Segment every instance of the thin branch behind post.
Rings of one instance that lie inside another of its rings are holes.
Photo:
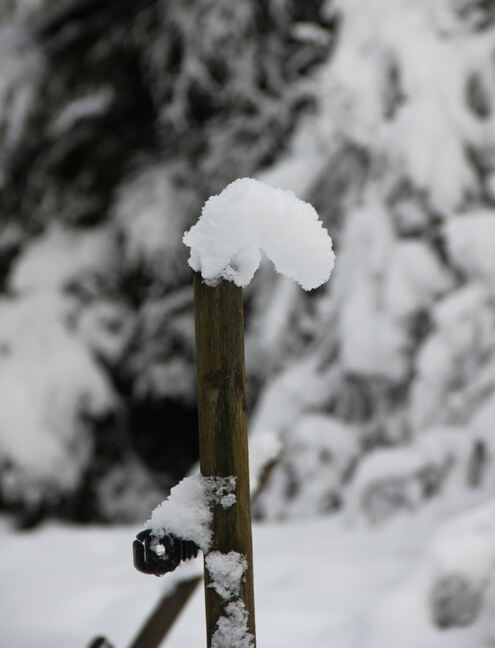
[[[195,576],[179,582],[174,590],[164,595],[160,600],[144,623],[138,634],[128,648],[157,648],[163,640],[193,593],[202,578]]]

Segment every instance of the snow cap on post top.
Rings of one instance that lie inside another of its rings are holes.
[[[334,257],[331,238],[319,219],[316,210],[309,204],[297,198],[293,192],[274,188],[252,178],[242,178],[231,183],[218,195],[211,196],[204,205],[198,222],[184,234],[183,241],[190,249],[189,265],[201,274],[206,284],[214,286],[224,279],[234,282],[238,286],[246,286],[251,280],[261,261],[262,250],[273,263],[276,271],[296,281],[306,290],[314,289],[327,281],[334,266]]]

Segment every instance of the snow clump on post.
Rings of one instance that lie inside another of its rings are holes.
[[[225,509],[229,508],[236,503],[235,489],[236,485],[236,478],[232,476],[226,477],[205,477],[199,474],[185,478],[171,489],[169,497],[153,510],[151,517],[146,524],[156,538],[160,538],[164,533],[173,533],[177,538],[193,541],[203,552],[208,553],[212,540],[212,517],[211,506],[219,504]]]
[[[225,614],[218,619],[216,629],[212,637],[211,648],[254,648],[254,638],[248,629],[248,612],[244,602],[239,598],[241,582],[248,567],[247,557],[234,551],[224,554],[215,550],[207,555],[205,561],[211,580],[207,587],[214,589],[224,602],[228,602],[225,608]]]
[[[204,205],[199,221],[184,234],[183,241],[190,249],[189,265],[200,274],[208,285],[216,286],[223,278],[241,287],[249,283],[260,264],[262,251],[271,259],[277,271],[298,282],[304,290],[314,289],[327,281],[334,266],[334,257],[331,238],[319,219],[316,210],[309,204],[297,198],[293,192],[277,189],[251,178],[242,178],[231,183],[218,195],[211,196]]]

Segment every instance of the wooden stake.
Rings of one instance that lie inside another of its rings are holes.
[[[214,537],[212,550],[226,553],[234,551],[247,556],[248,566],[239,596],[248,610],[248,631],[255,637],[254,595],[247,430],[246,384],[244,346],[242,289],[225,280],[213,288],[204,284],[200,274],[196,273],[194,277],[194,300],[197,366],[198,406],[201,473],[205,476],[236,477],[236,504],[225,510],[220,504],[213,507],[213,531]],[[205,588],[207,644],[209,648],[220,617],[225,615],[226,604],[213,588],[207,587],[210,581],[208,571],[205,565]]]

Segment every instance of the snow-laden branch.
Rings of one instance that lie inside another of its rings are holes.
[[[189,264],[195,271],[199,271],[207,284],[215,285],[224,278],[240,286],[245,286],[250,282],[260,263],[262,250],[271,260],[277,271],[295,280],[306,290],[314,289],[327,281],[334,266],[334,256],[331,239],[312,206],[296,197],[292,192],[274,188],[252,178],[242,178],[231,183],[218,195],[210,197],[204,205],[199,220],[183,237],[183,241],[190,249]]]

